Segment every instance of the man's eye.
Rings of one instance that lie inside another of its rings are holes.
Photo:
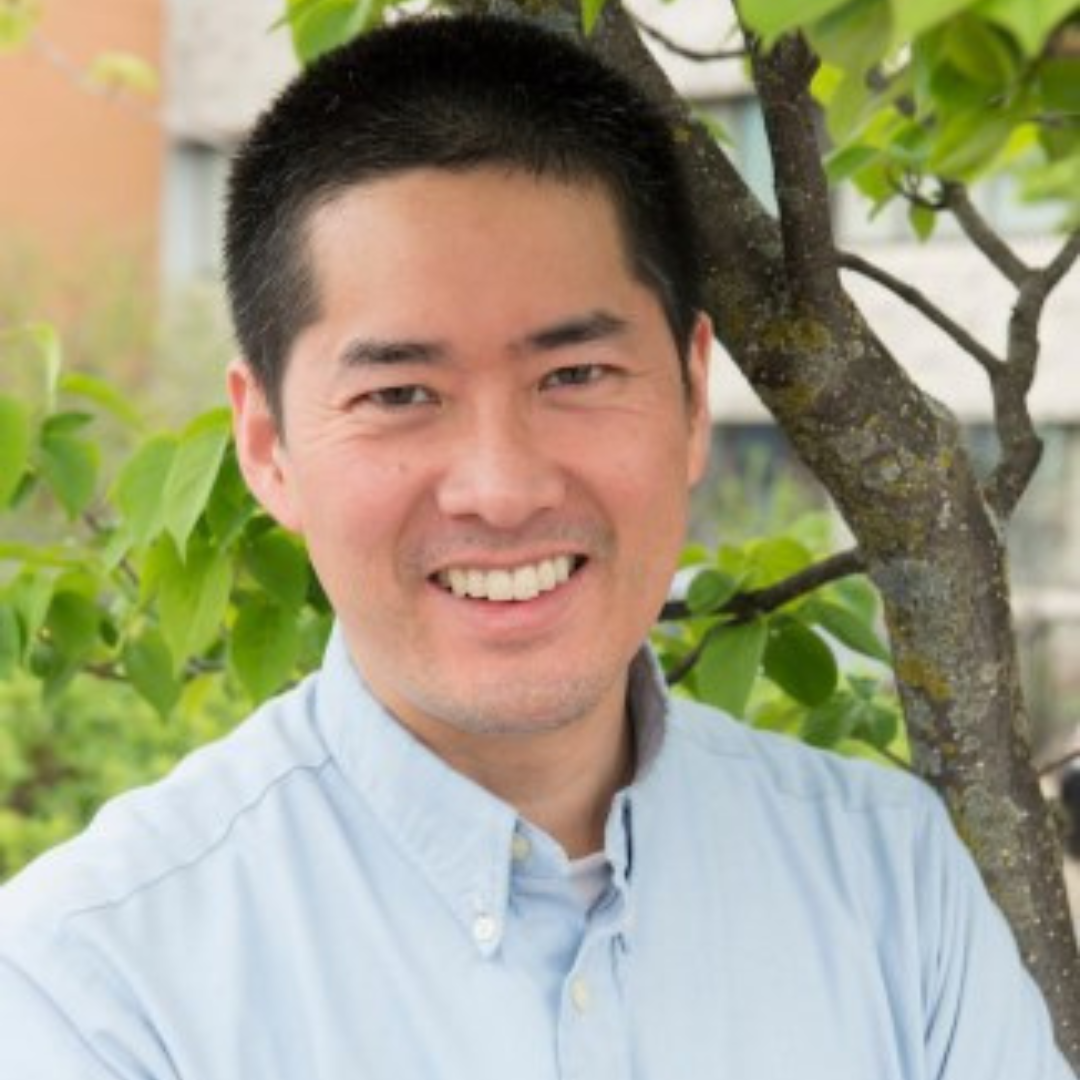
[[[405,385],[378,389],[364,394],[360,400],[362,404],[367,403],[386,410],[404,409],[421,405],[432,404],[437,401],[435,395],[427,388],[417,385]]]
[[[597,381],[604,377],[608,369],[598,364],[578,364],[557,369],[548,374],[543,381],[544,388],[587,385]]]

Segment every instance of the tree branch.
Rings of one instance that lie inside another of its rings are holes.
[[[972,242],[1008,280],[1019,287],[1031,270],[1015,253],[995,231],[972,203],[964,185],[950,182],[942,185],[942,205],[952,213],[963,231]]]
[[[957,345],[974,358],[990,376],[1003,362],[933,303],[920,291],[856,254],[848,252],[837,252],[837,266],[858,273],[882,285],[907,303],[954,340]]]
[[[106,538],[110,531],[102,522],[93,510],[88,509],[82,512],[82,519],[87,526],[98,539]],[[118,567],[128,582],[133,588],[137,595],[140,584],[139,576],[127,558],[123,557],[119,560]]]
[[[1039,765],[1037,768],[1038,776],[1044,777],[1054,773],[1075,761],[1080,760],[1080,749],[1070,752],[1045,764]]]
[[[1072,268],[1080,257],[1080,228],[1072,233],[1054,259],[1042,270],[1038,272],[1048,295],[1060,282]]]
[[[157,127],[161,127],[161,117],[157,111],[133,99],[128,95],[120,94],[95,84],[81,67],[62,49],[36,32],[29,40],[33,49],[44,61],[83,93],[103,98],[127,110],[134,116]]]
[[[861,552],[855,547],[828,557],[769,587],[737,594],[714,612],[690,612],[684,601],[671,601],[665,604],[659,616],[660,622],[673,622],[703,615],[730,615],[732,622],[743,622],[768,613],[828,583],[865,571],[866,567]]]
[[[715,612],[691,613],[683,601],[670,602],[661,610],[660,621],[676,621],[705,614],[714,616],[727,615],[732,616],[724,625],[738,624],[771,612],[791,601],[826,584],[865,570],[863,558],[858,549],[850,549],[829,557],[782,581],[763,589],[737,594]],[[667,685],[674,685],[683,679],[698,662],[709,638],[708,631],[695,647],[666,677]]]
[[[772,158],[787,281],[797,309],[836,315],[840,308],[841,291],[836,263],[828,188],[817,135],[818,112],[808,88],[819,61],[801,37],[785,37],[765,54],[756,39],[750,38],[755,83],[758,89]]]
[[[1072,234],[1052,261],[1042,269],[1028,270],[1018,285],[1018,297],[1009,322],[1007,363],[992,374],[991,383],[994,399],[996,428],[1002,449],[1001,459],[986,485],[987,499],[998,515],[1005,519],[1012,513],[1030,482],[1041,457],[1042,446],[1027,404],[1027,397],[1034,379],[1040,352],[1039,327],[1044,306],[1052,292],[1080,256],[1080,230]]]
[[[637,13],[631,13],[637,28],[648,37],[673,54],[695,62],[722,61],[747,57],[747,50],[742,48],[707,50],[697,50],[681,45],[656,28],[648,24]]]

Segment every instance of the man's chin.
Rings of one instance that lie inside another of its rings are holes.
[[[439,725],[450,728],[464,735],[499,737],[524,737],[558,732],[583,722],[606,710],[609,700],[616,701],[616,708],[622,709],[623,692],[612,695],[612,680],[593,675],[586,677],[545,677],[493,681],[486,685],[482,682],[412,695],[411,708],[413,715],[400,717],[410,728],[419,717],[423,726]]]

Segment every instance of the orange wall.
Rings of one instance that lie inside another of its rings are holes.
[[[164,142],[157,97],[133,97],[134,108],[81,87],[32,45],[12,55],[0,53],[0,243],[28,248],[48,263],[57,260],[69,266],[90,251],[139,250],[150,276],[156,269]],[[160,69],[163,27],[162,0],[43,0],[45,15],[37,35],[83,69],[101,52],[117,50],[135,53]]]

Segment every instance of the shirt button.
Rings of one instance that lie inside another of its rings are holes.
[[[517,862],[523,862],[528,859],[531,853],[531,844],[527,837],[519,833],[515,833],[512,838],[511,845],[511,852],[513,860]]]
[[[589,1008],[591,997],[589,987],[587,981],[581,977],[577,977],[571,982],[570,991],[571,1000],[575,1008],[580,1012],[584,1013]]]
[[[480,944],[488,944],[493,941],[497,933],[497,923],[495,918],[488,914],[480,914],[474,920],[472,930],[475,941]]]

